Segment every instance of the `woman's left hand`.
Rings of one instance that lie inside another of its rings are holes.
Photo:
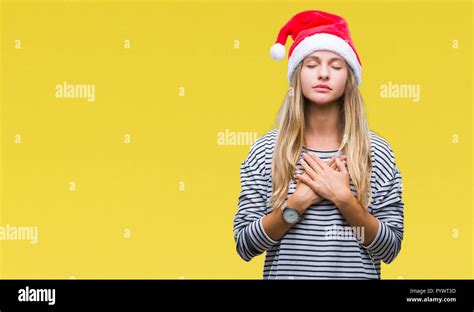
[[[349,199],[349,196],[353,196],[350,190],[350,185],[349,174],[343,162],[337,157],[335,159],[336,165],[339,171],[334,170],[328,166],[326,162],[322,160],[316,155],[311,155],[305,152],[304,152],[301,162],[306,174],[297,175],[295,178],[306,184],[316,193],[322,197],[335,203],[343,202]]]

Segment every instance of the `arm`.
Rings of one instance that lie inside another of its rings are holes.
[[[312,205],[321,202],[324,198],[315,193],[310,187],[303,183],[298,181],[295,192],[290,196],[288,198],[288,205],[298,210],[300,216],[302,216],[307,209]],[[274,240],[279,240],[290,230],[293,225],[286,223],[283,218],[282,213],[280,209],[274,209],[271,213],[264,217],[262,221],[263,227],[266,233]],[[338,170],[335,164],[334,157],[328,163],[329,167],[334,170]],[[341,158],[345,161],[345,156]]]
[[[266,215],[266,191],[267,179],[262,173],[264,162],[259,164],[258,159],[264,156],[259,155],[259,150],[256,144],[251,150],[248,157],[241,165],[240,173],[241,185],[241,189],[238,202],[238,210],[234,218],[234,237],[237,252],[242,259],[249,262],[253,257],[259,255],[272,246],[279,242],[270,238],[266,233],[262,224],[262,220]],[[265,153],[263,149],[260,153]]]
[[[353,195],[349,196],[335,203],[347,221],[352,226],[360,226],[364,228],[365,241],[363,243],[364,247],[375,256],[384,262],[389,263],[393,261],[400,251],[403,238],[404,222],[404,204],[402,198],[402,181],[400,172],[394,162],[391,163],[391,170],[385,175],[378,173],[375,174],[381,178],[382,182],[378,187],[372,202],[372,214],[363,208]]]
[[[378,220],[371,214],[365,209],[362,206],[355,196],[354,197],[352,193],[343,198],[335,201],[334,203],[351,227],[362,227],[364,230],[364,240],[362,243],[365,247],[371,244],[375,238],[379,227]]]
[[[271,238],[275,240],[279,240],[291,229],[293,225],[285,222],[280,208],[274,210],[263,218],[262,222],[264,230]],[[302,216],[306,209],[313,204],[320,202],[323,199],[308,188],[314,197],[312,201],[304,199],[300,196],[296,192],[288,198],[288,206],[289,206],[298,210],[300,216]],[[306,187],[304,184],[300,183],[302,187]]]
[[[237,251],[241,258],[247,261],[269,249],[271,247],[279,243],[279,241],[288,231],[292,226],[284,221],[280,209],[275,209],[267,215],[266,212],[266,184],[268,179],[264,173],[264,158],[265,148],[261,144],[256,142],[245,161],[242,163],[240,172],[241,178],[241,190],[238,204],[239,208],[234,218],[234,236]],[[300,211],[300,216],[311,204],[320,202],[323,198],[318,195],[303,183],[298,183],[294,194],[288,197],[288,205]],[[330,164],[332,168],[335,168],[332,160]]]

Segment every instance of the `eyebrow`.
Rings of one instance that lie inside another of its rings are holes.
[[[342,61],[342,58],[338,57],[333,57],[329,59],[329,62],[336,61]],[[314,59],[319,60],[321,59],[317,56],[308,56],[307,59]]]

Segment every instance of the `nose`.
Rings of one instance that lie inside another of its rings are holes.
[[[322,65],[319,67],[318,78],[319,80],[326,81],[329,79],[329,73],[328,69],[326,65]]]

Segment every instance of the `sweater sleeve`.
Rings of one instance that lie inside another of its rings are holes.
[[[387,150],[377,156],[377,164],[375,169],[376,177],[376,190],[371,204],[372,214],[376,217],[379,222],[378,230],[375,238],[366,248],[370,253],[387,264],[393,261],[400,251],[403,238],[404,228],[404,203],[402,199],[402,181],[401,174],[395,162],[395,158],[392,149],[387,144]]]
[[[234,218],[234,237],[237,252],[242,259],[249,261],[254,257],[261,254],[272,246],[279,243],[269,237],[264,230],[262,223],[262,219],[266,214],[266,199],[267,179],[264,174],[265,164],[265,146],[257,140],[251,148],[247,157],[242,163],[240,169],[240,174],[241,188],[238,200],[238,209]]]

